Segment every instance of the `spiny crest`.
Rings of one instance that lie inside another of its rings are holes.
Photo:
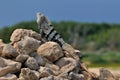
[[[46,23],[47,25],[51,25],[51,23],[47,17],[45,16],[43,16],[45,15],[39,12],[37,14],[38,21],[36,22],[39,24]]]

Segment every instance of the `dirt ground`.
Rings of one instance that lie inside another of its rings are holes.
[[[120,76],[120,69],[116,69],[106,68],[113,74],[117,74],[118,75],[119,74]],[[89,71],[93,72],[99,75],[99,69],[101,68],[89,68]]]

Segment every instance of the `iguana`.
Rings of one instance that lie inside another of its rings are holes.
[[[78,55],[75,53],[75,49],[70,45],[63,40],[63,39],[57,32],[52,25],[49,19],[45,16],[43,16],[45,15],[41,13],[37,13],[37,22],[38,26],[41,36],[43,39],[43,41],[47,42],[45,41],[51,41],[56,42],[61,46],[63,50],[67,52],[70,56],[79,62],[80,62],[79,59],[80,59]],[[91,72],[90,74],[90,70],[89,72],[88,70],[81,62],[80,64],[83,69],[83,70],[87,71],[90,75],[94,77],[94,76]]]

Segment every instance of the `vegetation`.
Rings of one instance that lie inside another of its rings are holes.
[[[61,34],[65,41],[71,44],[74,48],[87,52],[83,52],[84,55],[83,55],[85,59],[83,60],[87,61],[85,62],[90,61],[90,63],[99,63],[106,64],[110,62],[113,63],[120,63],[120,30],[120,24],[115,24],[99,23],[84,23],[68,21],[68,22],[63,21],[61,22],[53,22],[53,24],[56,30]],[[31,29],[37,32],[39,32],[37,25],[35,21],[29,21],[27,22],[23,22],[16,24],[12,26],[8,26],[0,29],[0,38],[3,39],[4,42],[8,43],[10,39],[10,36],[14,30],[18,28]]]

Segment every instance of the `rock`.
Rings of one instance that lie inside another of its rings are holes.
[[[38,65],[43,66],[45,66],[46,63],[45,58],[40,55],[37,54],[37,53],[33,53],[36,54],[34,57],[36,60],[38,64]]]
[[[56,71],[60,70],[59,66],[58,66],[54,64],[46,63],[45,67],[52,69],[52,70]]]
[[[104,68],[102,68],[99,70],[100,72],[99,80],[115,80],[114,76],[113,75],[110,71]]]
[[[65,56],[66,55],[69,57],[71,57],[77,60],[78,62],[80,60],[79,56],[75,51],[72,46],[66,43],[62,46],[62,48],[65,52]]]
[[[16,61],[19,62],[23,63],[30,57],[27,55],[23,55],[21,54],[16,57]]]
[[[55,76],[59,75],[61,73],[59,72],[60,68],[58,66],[51,63],[50,65],[50,63],[46,63],[45,67],[48,68],[50,68],[53,72]]]
[[[10,41],[13,43],[17,42],[23,39],[24,39],[25,36],[28,36],[33,38],[39,40],[41,39],[41,35],[31,30],[23,29],[18,29],[14,30],[14,32],[12,34],[10,38]]]
[[[28,54],[36,50],[38,50],[36,49],[40,46],[41,42],[33,38],[29,37],[26,36],[26,38],[25,36],[23,40],[18,42],[14,44],[14,49],[15,47],[17,51],[21,54],[25,54],[30,55]]]
[[[44,78],[39,79],[41,80],[54,80],[54,76],[50,75],[52,76],[50,76]]]
[[[70,72],[69,76],[70,80],[87,80],[85,79],[83,74],[79,74],[71,72]]]
[[[1,56],[0,58],[0,68],[1,66],[0,71],[0,76],[3,76],[9,73],[14,73],[20,70],[21,66],[21,63],[10,60],[2,58]]]
[[[62,78],[64,80],[64,79],[68,79],[68,73],[64,72],[62,73],[56,77],[58,78]]]
[[[21,69],[21,72],[18,80],[39,80],[39,76],[37,74],[39,73],[33,70],[31,70],[29,68],[23,68]],[[37,73],[37,74],[36,74]]]
[[[17,80],[17,76],[13,74],[7,74],[4,76],[0,77],[0,80]]]
[[[86,71],[82,71],[82,73],[84,76],[85,80],[93,80],[91,75],[87,72]]]
[[[78,65],[79,63],[75,60],[72,58],[62,57],[64,58],[59,59],[55,64],[60,67],[62,67],[70,63],[74,63],[72,64]]]
[[[39,73],[40,71],[40,77],[42,78],[47,77],[51,75],[54,75],[53,71],[49,68],[44,67],[40,67]]]
[[[33,57],[29,57],[25,63],[26,67],[27,67],[33,70],[38,70],[39,68],[39,66],[37,62]]]
[[[74,64],[70,63],[66,65],[61,68],[60,71],[62,73],[68,73],[76,68],[76,66]]]
[[[15,48],[13,48],[13,46],[9,44],[5,44],[7,45],[4,45],[4,47],[2,51],[2,56],[1,54],[2,57],[13,58],[17,57],[19,55]]]
[[[38,54],[43,56],[47,58],[49,60],[53,62],[57,60],[64,55],[63,54],[61,47],[59,46],[60,45],[54,42],[47,42],[43,44],[38,48],[37,52]]]
[[[0,41],[0,57],[2,54],[3,48],[5,44],[3,42],[1,38]]]

